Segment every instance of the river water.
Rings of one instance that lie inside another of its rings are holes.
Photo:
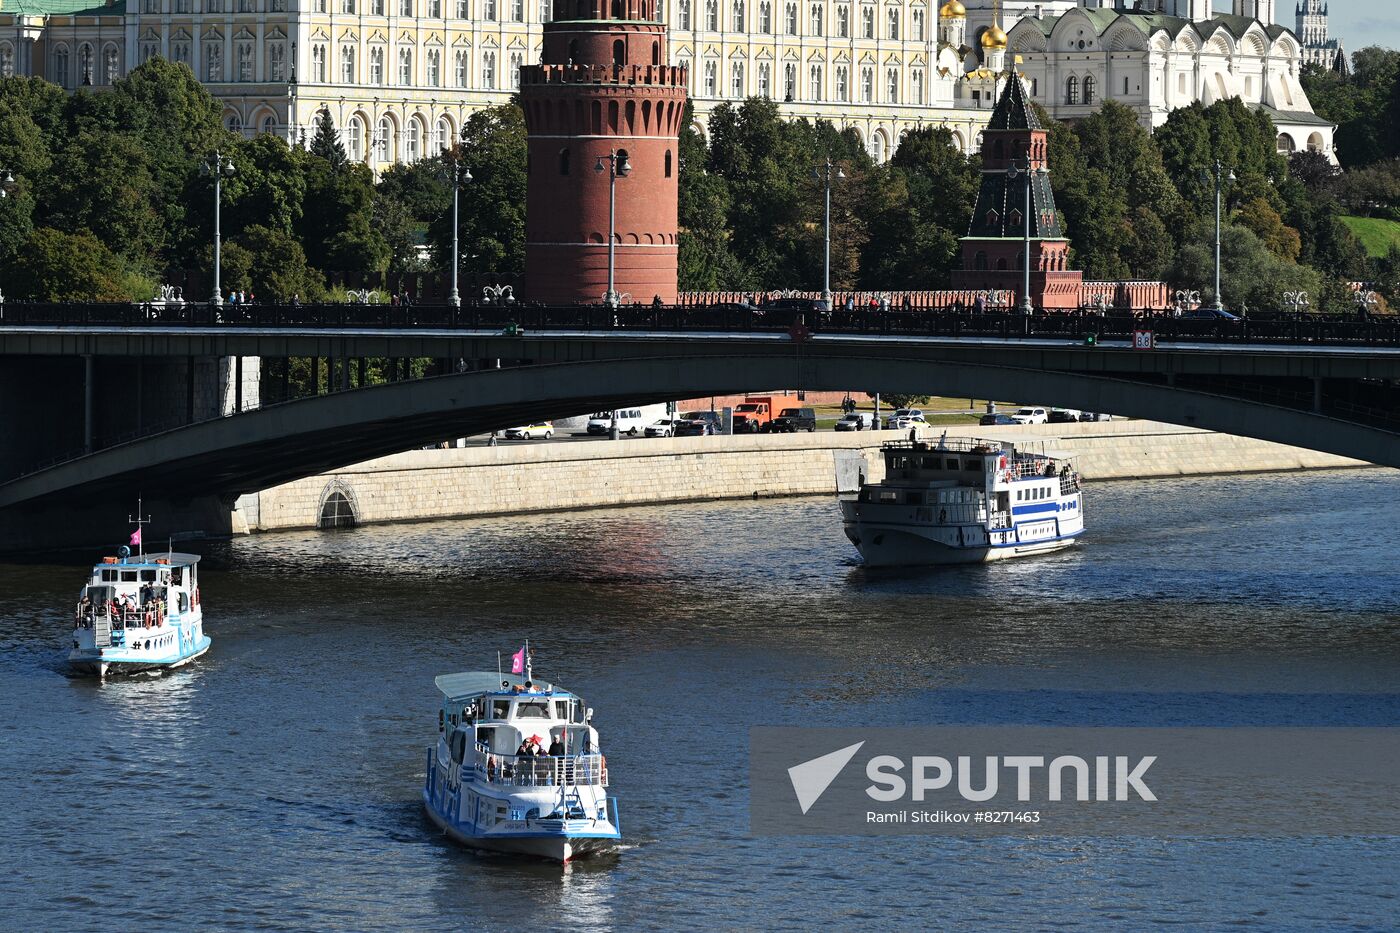
[[[369,929],[752,929],[761,927],[1091,928],[1396,928],[1400,846],[1395,839],[1307,838],[1252,840],[853,838],[749,837],[746,732],[751,725],[1104,724],[1123,725],[1400,725],[1400,472],[1373,470],[1090,485],[1087,540],[1072,552],[994,566],[873,574],[858,567],[830,499],[701,504],[263,536],[200,545],[206,626],[215,643],[206,658],[177,673],[99,684],[65,675],[70,605],[91,554],[0,567],[0,688],[4,754],[0,762],[0,926],[12,930]],[[435,674],[491,666],[529,637],[539,673],[580,693],[594,706],[629,846],[614,859],[560,867],[468,852],[445,841],[422,816],[418,794],[436,722]]]

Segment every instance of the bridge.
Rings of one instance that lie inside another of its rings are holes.
[[[437,359],[444,375],[346,389],[353,366],[342,365],[336,391],[292,400],[264,383],[260,398],[235,400],[233,413],[177,425],[156,424],[140,435],[0,477],[0,512],[87,510],[140,494],[183,502],[229,503],[239,494],[442,439],[626,405],[778,387],[1033,400],[1222,431],[1400,467],[1400,328],[1384,321],[1319,321],[1300,318],[1245,322],[1057,316],[953,315],[896,312],[803,316],[730,307],[681,313],[675,309],[366,308],[256,309],[234,321],[201,306],[180,320],[130,309],[59,306],[68,315],[7,313],[0,327],[0,357],[83,362],[67,371],[82,387],[83,409],[68,404],[67,417],[93,423],[95,399],[119,398],[126,387],[109,374],[144,361],[206,358]],[[1154,330],[1155,348],[1135,349],[1134,331]],[[0,423],[16,407],[0,396]],[[93,383],[101,360],[109,383]]]

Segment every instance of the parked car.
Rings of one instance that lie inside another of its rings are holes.
[[[1201,306],[1182,315],[1182,319],[1207,320],[1215,320],[1233,322],[1241,322],[1242,318],[1229,312],[1211,307]]]
[[[816,431],[816,418],[815,409],[808,407],[782,409],[778,417],[774,418],[766,430],[772,433],[795,433],[800,430],[804,430],[810,433]]]
[[[1050,418],[1046,409],[1042,407],[1024,407],[1017,410],[1012,416],[1019,424],[1040,424],[1047,423]]]
[[[886,418],[886,429],[905,429],[917,425],[928,425],[921,409],[898,409]]]
[[[720,413],[709,411],[694,411],[683,414],[677,422],[674,429],[673,436],[703,436],[721,434],[722,420]]]
[[[551,422],[537,422],[527,425],[507,428],[504,432],[505,438],[509,439],[530,440],[537,437],[548,439],[554,435],[554,429]]]
[[[873,413],[867,412],[853,412],[845,415],[833,425],[835,431],[853,431],[872,430],[876,427]]]
[[[1081,412],[1079,418],[1081,422],[1113,421],[1112,415],[1105,413]]]
[[[1021,424],[1014,417],[1000,413],[983,414],[979,420],[979,425],[984,426],[1003,426]]]
[[[654,422],[646,427],[644,433],[648,437],[671,437],[675,436],[677,426],[680,420],[679,418],[664,418]]]
[[[1048,414],[1048,423],[1075,423],[1079,421],[1081,412],[1074,410],[1058,408],[1052,408]]]

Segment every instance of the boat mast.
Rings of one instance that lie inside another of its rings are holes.
[[[143,525],[151,522],[149,516],[142,518],[142,499],[138,496],[138,506],[136,517],[132,518],[129,514],[128,522],[136,525],[137,529],[135,536],[136,543],[138,547],[138,558],[144,559],[144,536],[142,532]]]

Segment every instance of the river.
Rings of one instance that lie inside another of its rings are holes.
[[[1082,546],[1053,556],[974,567],[874,574],[859,568],[830,499],[744,501],[271,535],[198,544],[210,654],[177,673],[100,684],[65,674],[71,605],[92,553],[0,566],[0,702],[3,706],[0,926],[8,930],[383,929],[583,930],[796,927],[1043,928],[1395,928],[1400,846],[1393,838],[1161,840],[1135,838],[749,837],[746,732],[752,725],[1083,724],[1142,725],[1400,725],[1400,472],[1369,470],[1092,484],[1085,495],[1089,530]],[[436,673],[490,667],[529,637],[538,673],[582,694],[595,710],[628,845],[616,858],[560,867],[472,853],[445,841],[420,813],[425,748],[436,732]]]

